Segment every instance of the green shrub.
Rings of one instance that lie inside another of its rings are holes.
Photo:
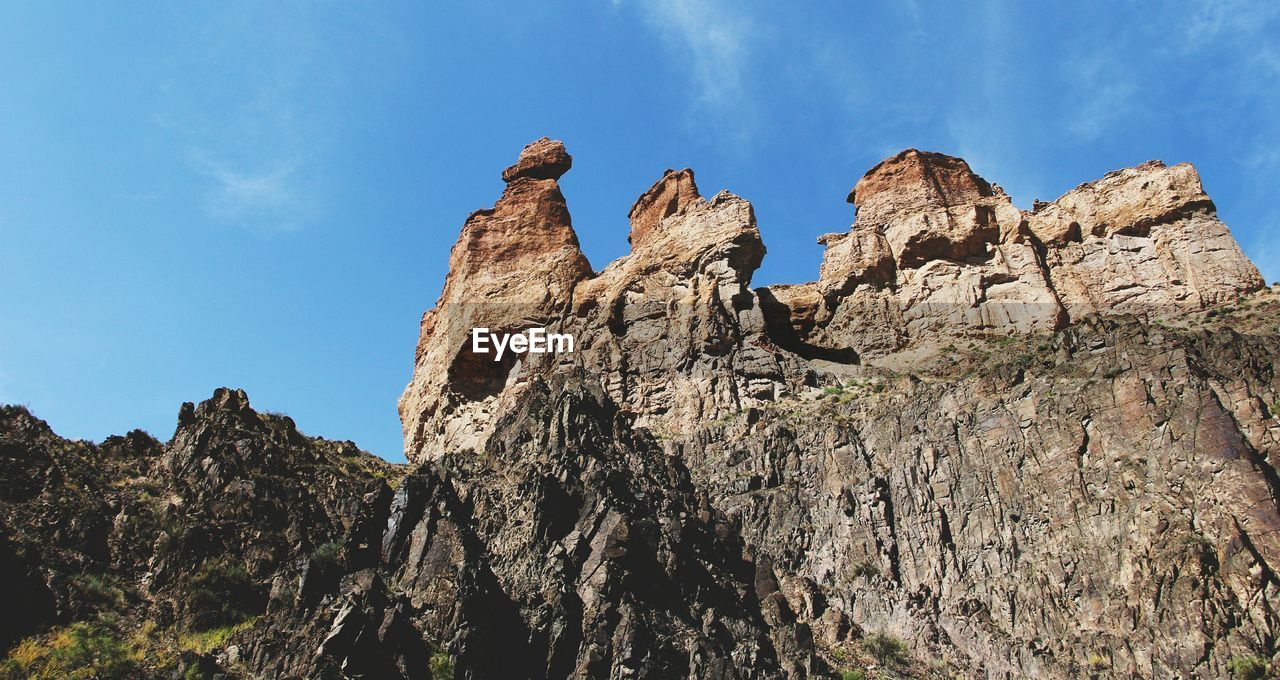
[[[262,598],[259,589],[242,565],[229,559],[220,558],[204,561],[191,583],[191,588],[186,607],[188,624],[199,631],[236,625],[262,612]]]
[[[28,638],[13,648],[0,666],[0,676],[16,678],[25,677],[39,680],[57,678],[79,679],[132,677],[137,669],[125,645],[110,629],[94,623],[78,622],[36,638]]]
[[[1251,656],[1238,656],[1230,659],[1227,666],[1233,677],[1243,680],[1261,680],[1268,677],[1268,662],[1261,657],[1249,655]]]
[[[889,666],[897,666],[907,663],[909,657],[906,643],[891,634],[883,632],[875,632],[866,636],[862,642],[864,649],[882,665]]]
[[[251,629],[261,619],[258,617],[252,617],[236,625],[222,626],[203,631],[182,633],[178,636],[177,647],[179,651],[188,652],[194,652],[202,655],[223,647],[232,636],[242,631]]]
[[[452,661],[447,653],[443,652],[436,652],[430,657],[429,664],[429,669],[433,680],[450,679],[454,678],[454,667]]]
[[[320,545],[313,550],[310,556],[313,567],[325,571],[329,571],[340,565],[341,547],[339,543],[330,541]]]
[[[857,578],[865,576],[874,576],[880,573],[879,567],[873,562],[869,560],[865,560],[856,564],[851,571],[853,578]]]
[[[866,676],[864,672],[859,670],[847,670],[842,672],[841,676],[842,680],[866,680]]]
[[[83,573],[73,577],[71,581],[72,585],[82,596],[86,602],[92,605],[95,609],[116,610],[123,608],[126,603],[125,594],[122,588],[118,586],[118,581],[111,576],[97,574]]]

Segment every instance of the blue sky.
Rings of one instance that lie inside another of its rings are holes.
[[[492,204],[502,190],[499,174],[525,143],[544,134],[565,140],[576,164],[562,183],[584,249],[597,269],[626,252],[626,210],[664,168],[693,167],[704,195],[726,188],[754,202],[768,252],[756,284],[812,280],[821,257],[816,235],[847,228],[854,212],[843,198],[860,174],[884,157],[910,146],[959,155],[1025,207],[1114,169],[1153,159],[1195,162],[1222,216],[1270,282],[1280,278],[1280,3],[1142,3],[775,3],[720,0],[510,3],[474,0],[436,3],[8,3],[0,32],[0,303],[0,402],[27,404],[64,436],[94,439],[140,427],[168,439],[181,401],[200,401],[219,385],[244,386],[256,407],[290,413],[306,433],[349,440],[390,459],[403,459],[395,401],[409,378],[419,317],[439,293],[450,247],[469,211]]]

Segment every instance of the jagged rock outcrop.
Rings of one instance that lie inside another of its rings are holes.
[[[597,387],[565,376],[534,381],[517,411],[505,414],[488,456],[447,456],[408,474],[344,444],[304,437],[287,417],[256,413],[242,391],[221,389],[200,406],[184,405],[174,437],[165,445],[140,432],[96,446],[62,440],[21,407],[0,409],[0,454],[16,464],[2,470],[6,579],[5,601],[32,604],[24,619],[10,622],[5,643],[58,625],[91,626],[96,639],[127,640],[129,661],[91,667],[101,676],[162,677],[189,669],[230,677],[473,678],[507,677],[768,678],[822,676],[830,670],[790,611],[777,599],[767,566],[755,563],[725,519],[694,486],[687,468],[629,422]],[[28,654],[0,669],[4,673],[57,672]],[[216,649],[190,653],[193,643],[218,634]]]
[[[1275,655],[1280,583],[1275,577],[1280,489],[1273,470],[1280,424],[1260,411],[1278,388],[1274,358],[1280,336],[1242,336],[1229,330],[1183,336],[1129,322],[1087,322],[1049,338],[997,344],[995,358],[960,353],[954,369],[910,375],[879,374],[880,393],[862,383],[781,407],[771,415],[738,416],[672,446],[673,454],[688,461],[697,481],[740,528],[748,547],[766,556],[795,592],[787,598],[812,621],[818,641],[838,649],[843,638],[820,623],[848,619],[862,629],[889,631],[912,642],[921,657],[941,658],[980,677],[1226,677],[1230,659]]]
[[[467,220],[440,303],[425,316],[414,377],[400,402],[408,455],[417,461],[462,448],[482,451],[497,414],[516,405],[527,376],[555,363],[587,367],[641,425],[687,431],[687,424],[774,400],[808,381],[804,362],[816,359],[898,366],[932,354],[961,338],[1054,331],[1079,317],[1107,313],[1137,313],[1163,319],[1258,290],[1262,279],[1216,218],[1192,168],[1151,163],[1087,184],[1029,214],[1017,209],[1002,189],[978,177],[962,159],[910,149],[868,170],[848,196],[858,215],[849,232],[821,237],[827,247],[816,283],[747,290],[764,251],[750,204],[724,191],[709,201],[701,198],[691,170],[667,171],[630,209],[632,252],[594,275],[581,255],[559,193],[552,201],[557,219],[543,220],[542,198],[528,202],[509,186],[494,215]],[[556,358],[513,355],[498,363],[467,351],[467,334],[474,325],[511,332],[536,325],[575,336],[578,346],[574,355]],[[569,163],[559,143],[539,140],[503,176],[515,180],[545,163],[548,188]]]
[[[571,166],[571,159],[561,143],[543,138],[525,147],[516,163],[502,173],[507,187],[494,207],[471,213],[450,255],[450,270],[437,306],[423,315],[413,381],[398,404],[410,457],[417,457],[425,441],[443,448],[474,445],[483,435],[492,412],[486,398],[501,392],[514,355],[498,370],[469,350],[472,328],[489,328],[498,333],[510,333],[529,327],[549,325],[571,302],[574,285],[591,274],[591,268],[581,250],[557,179]]]
[[[78,677],[168,677],[177,670],[312,677],[333,663],[312,657],[314,642],[303,631],[331,603],[343,571],[359,563],[359,552],[367,550],[369,505],[397,475],[397,468],[357,449],[352,443],[304,437],[287,416],[257,413],[242,390],[219,389],[201,405],[183,404],[173,438],[164,445],[140,430],[96,444],[63,440],[22,407],[0,407],[0,523],[18,579],[3,580],[5,602],[31,602],[22,617],[5,616],[29,635],[53,628],[54,641],[35,644],[22,661],[39,663],[41,645],[71,645],[78,634],[98,647],[67,651],[44,667],[16,667],[13,657],[0,666],[1,677],[55,677],[69,673],[78,653],[93,657]],[[208,631],[224,630],[238,626],[218,649],[197,652]]]
[[[537,264],[559,283],[552,303],[538,297],[541,284],[522,271],[499,283],[472,285],[469,270],[449,273],[442,302],[425,316],[414,377],[400,401],[408,457],[421,461],[456,449],[483,450],[499,414],[515,407],[528,385],[528,377],[563,364],[566,355],[509,354],[503,362],[469,352],[469,333],[474,325],[509,333],[536,325],[575,337],[574,364],[589,367],[619,406],[641,416],[660,412],[672,419],[696,420],[716,411],[738,408],[749,393],[771,398],[782,375],[770,354],[741,341],[747,335],[764,333],[764,317],[751,303],[750,278],[765,254],[750,204],[726,191],[706,200],[699,194],[691,171],[667,172],[636,204],[631,213],[632,252],[592,276],[584,260],[540,258]],[[501,233],[494,229],[492,239],[507,242],[497,250],[521,254],[526,235],[518,230]],[[469,390],[441,369],[442,365],[467,366],[466,379],[488,385],[487,390]],[[487,291],[509,285],[535,299],[527,305],[510,295],[497,305]],[[473,223],[469,220],[453,256],[471,251]],[[572,252],[581,256],[571,232],[557,232],[560,243],[572,243]],[[449,332],[440,331],[441,318],[449,319]],[[568,229],[568,213],[559,224]]]
[[[1241,251],[1224,224],[1217,219],[1215,206],[1204,192],[1195,168],[1185,163],[1167,167],[1157,160],[1133,168],[1112,172],[1101,180],[1081,185],[1050,204],[1041,204],[1029,216],[1029,227],[1045,245],[1045,259],[1062,303],[1073,317],[1101,313],[1133,313],[1159,318],[1171,317],[1259,289],[1264,284],[1256,268]]]
[[[1038,203],[1030,214],[1016,209],[1001,189],[976,176],[962,159],[908,149],[871,169],[848,196],[857,206],[857,218],[849,233],[824,235],[819,241],[827,246],[817,286],[824,302],[803,312],[806,341],[825,347],[847,347],[873,359],[904,352],[907,357],[948,345],[951,337],[1036,332],[1059,329],[1074,319],[1097,314],[1135,313],[1154,319],[1170,318],[1261,289],[1262,279],[1217,218],[1193,168],[1188,163],[1168,168],[1157,161],[1114,173],[1096,182],[1084,184],[1050,204]]]
[[[819,240],[827,246],[818,284],[825,300],[808,340],[826,347],[849,347],[864,355],[884,355],[945,336],[1054,330],[1064,322],[1064,315],[1021,214],[1003,191],[974,174],[962,159],[909,149],[868,170],[848,198],[857,205],[857,218],[849,233],[828,235]]]
[[[847,672],[914,678],[1232,677],[1280,663],[1280,475],[1280,292],[1268,290],[1218,219],[1191,166],[1152,163],[1108,175],[1026,213],[959,159],[910,149],[874,167],[851,192],[857,215],[848,232],[830,235],[817,281],[750,288],[765,251],[750,203],[726,191],[704,199],[690,170],[667,171],[631,208],[630,253],[594,273],[581,252],[557,180],[572,164],[562,144],[541,139],[502,174],[507,186],[497,204],[466,219],[439,302],[424,315],[412,380],[399,403],[410,466],[390,466],[346,443],[304,436],[287,416],[254,412],[242,391],[222,389],[200,405],[184,404],[168,443],[138,431],[97,444],[65,441],[20,406],[0,409],[0,595],[29,615],[2,621],[0,643],[22,641],[0,668],[0,675],[66,674],[67,658],[89,675],[374,678],[836,678]],[[495,355],[470,351],[473,326],[511,335],[535,327],[575,337],[573,351]],[[97,645],[85,654],[39,652]]]
[[[1276,546],[1271,545],[1280,492],[1271,461],[1276,443],[1262,406],[1276,394],[1274,363],[1261,359],[1276,340],[1153,331],[1148,322],[1168,323],[1257,292],[1263,281],[1216,218],[1192,168],[1151,163],[1113,174],[1026,213],[959,159],[910,149],[869,170],[849,195],[858,212],[850,231],[822,237],[826,251],[817,282],[748,288],[764,251],[749,203],[726,192],[702,200],[690,171],[667,171],[630,211],[632,251],[596,274],[577,277],[568,307],[547,326],[580,339],[573,354],[523,356],[502,373],[503,390],[487,396],[486,434],[458,446],[442,439],[410,441],[415,460],[483,458],[507,450],[505,413],[517,411],[542,387],[572,377],[624,417],[623,430],[655,436],[668,456],[688,465],[693,485],[732,523],[753,563],[766,566],[780,619],[805,623],[827,663],[858,648],[863,635],[886,630],[909,641],[914,653],[984,677],[1221,674],[1236,655],[1275,654]],[[1218,342],[1238,353],[1224,367]],[[857,403],[818,397],[856,392]]]

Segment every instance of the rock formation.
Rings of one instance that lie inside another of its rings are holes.
[[[821,649],[838,649],[859,631],[887,629],[955,666],[992,677],[1072,677],[1091,663],[1136,676],[1225,669],[1227,648],[1273,650],[1275,582],[1267,575],[1277,555],[1267,536],[1277,522],[1271,434],[1263,436],[1257,408],[1275,389],[1270,372],[1207,379],[1207,347],[1151,336],[1145,323],[1164,323],[1257,293],[1264,282],[1222,225],[1191,166],[1153,163],[1114,173],[1026,213],[958,158],[908,149],[871,169],[850,192],[857,218],[848,232],[821,237],[827,248],[817,282],[749,289],[750,278],[764,251],[749,203],[724,192],[704,201],[689,170],[667,172],[631,208],[631,253],[593,275],[576,276],[570,303],[551,325],[581,339],[573,355],[522,358],[505,377],[505,390],[483,397],[493,415],[521,405],[532,387],[572,379],[600,391],[634,431],[656,435],[667,454],[683,461],[715,510],[729,516],[757,565],[767,560],[790,618],[807,621]],[[934,386],[924,375],[990,345],[1022,348],[1012,373]],[[492,455],[504,424],[491,414],[482,436],[464,442],[406,434],[407,451],[414,460]],[[1209,569],[1217,595],[1181,596],[1189,609],[1162,600],[1170,588],[1196,587],[1180,574]],[[812,395],[854,386],[864,393],[855,407],[812,406]],[[1232,613],[1188,627],[1159,624],[1160,617],[1189,618],[1203,606]],[[1184,531],[1194,545],[1214,545],[1215,559],[1169,544],[1169,531]],[[1218,501],[1188,524],[1185,515],[1205,492]],[[1234,350],[1256,357],[1262,350],[1235,339]],[[418,396],[416,378],[403,403],[432,400]]]
[[[39,675],[393,678],[837,678],[846,673],[913,678],[1237,677],[1276,670],[1280,632],[1280,370],[1280,302],[1219,222],[1192,166],[1151,163],[1110,174],[1026,213],[960,159],[910,149],[870,169],[849,194],[857,212],[849,231],[821,237],[827,248],[816,282],[751,288],[765,251],[750,203],[725,191],[704,199],[690,170],[667,171],[631,208],[630,253],[594,273],[582,254],[556,181],[572,164],[562,144],[543,138],[523,150],[496,205],[466,219],[438,304],[423,317],[412,380],[399,403],[410,466],[390,466],[346,443],[304,436],[286,416],[256,413],[243,392],[223,389],[198,406],[185,404],[168,443],[138,432],[96,444],[63,440],[22,407],[0,408],[0,597],[27,613],[3,621],[4,675]],[[511,335],[535,327],[575,337],[574,351],[480,356],[469,345],[473,326]]]
[[[765,252],[750,204],[726,192],[702,200],[691,170],[667,171],[630,209],[632,252],[593,275],[582,257],[560,195],[516,192],[511,184],[493,214],[481,210],[464,225],[440,302],[425,315],[413,380],[400,402],[408,457],[421,461],[455,448],[482,451],[496,414],[515,406],[528,377],[553,363],[589,372],[642,425],[684,432],[690,424],[775,400],[812,380],[807,362],[816,359],[891,367],[909,364],[962,338],[1050,332],[1088,315],[1130,313],[1154,320],[1178,316],[1261,289],[1263,280],[1222,225],[1191,166],[1150,163],[1085,184],[1028,214],[1016,208],[1004,191],[978,176],[959,158],[910,149],[868,170],[848,196],[858,210],[850,231],[821,237],[826,249],[817,282],[749,290],[748,285]],[[476,325],[511,331],[539,324],[576,335],[578,352],[552,359],[480,360],[466,348],[466,334]],[[569,164],[562,146],[544,139],[529,146],[502,176],[509,180],[543,162],[554,167],[539,181],[552,183]],[[545,220],[549,200],[556,218]]]
[[[437,305],[423,316],[412,384],[398,405],[408,442],[439,441],[441,446],[475,443],[490,413],[483,400],[502,391],[509,363],[492,365],[489,359],[470,352],[471,329],[481,327],[504,333],[548,324],[560,316],[571,301],[574,285],[591,275],[591,268],[579,246],[557,179],[571,167],[571,159],[561,143],[543,138],[525,147],[516,163],[501,174],[507,186],[494,208],[472,212],[450,254],[450,270]]]

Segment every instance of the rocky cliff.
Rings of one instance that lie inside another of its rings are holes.
[[[305,437],[286,416],[255,413],[242,392],[221,390],[199,406],[185,405],[167,444],[139,432],[95,444],[63,441],[21,407],[0,411],[3,596],[31,614],[5,621],[6,673],[22,676],[90,666],[100,675],[404,678],[1215,677],[1262,677],[1275,667],[1280,619],[1280,480],[1274,467],[1280,428],[1280,293],[1268,289],[1220,221],[1192,166],[1151,163],[1114,173],[1025,212],[960,159],[910,149],[871,168],[848,195],[857,212],[849,231],[820,238],[827,248],[816,282],[751,288],[765,251],[750,203],[725,191],[703,198],[691,170],[667,171],[631,207],[630,253],[595,273],[581,252],[558,181],[573,162],[561,143],[542,139],[522,151],[494,208],[474,212],[464,224],[439,301],[423,318],[412,379],[399,404],[411,466],[389,466],[347,444]],[[574,337],[573,352],[481,354],[470,343],[476,326],[507,337],[535,328]]]
[[[502,177],[511,183],[494,209],[473,213],[453,251],[444,294],[424,316],[413,377],[400,402],[408,458],[423,461],[451,449],[483,450],[496,415],[514,406],[533,375],[576,370],[587,372],[642,425],[686,432],[700,422],[802,392],[831,364],[905,368],[958,339],[1052,333],[1090,316],[1128,314],[1149,322],[1172,319],[1262,290],[1263,280],[1221,223],[1192,166],[1150,162],[1083,185],[1030,212],[1019,211],[1001,189],[973,173],[962,159],[910,149],[880,163],[859,180],[847,199],[857,207],[850,231],[822,236],[826,249],[817,282],[750,289],[750,281],[765,252],[750,204],[726,191],[704,200],[690,170],[667,171],[631,209],[631,252],[593,275],[580,250],[555,181],[571,164],[562,144],[544,138],[528,146]],[[572,356],[510,355],[502,362],[471,352],[468,333],[478,325],[510,333],[534,326],[574,335],[580,345]],[[521,192],[522,182],[545,184],[545,191]],[[521,179],[521,171],[543,179]]]

